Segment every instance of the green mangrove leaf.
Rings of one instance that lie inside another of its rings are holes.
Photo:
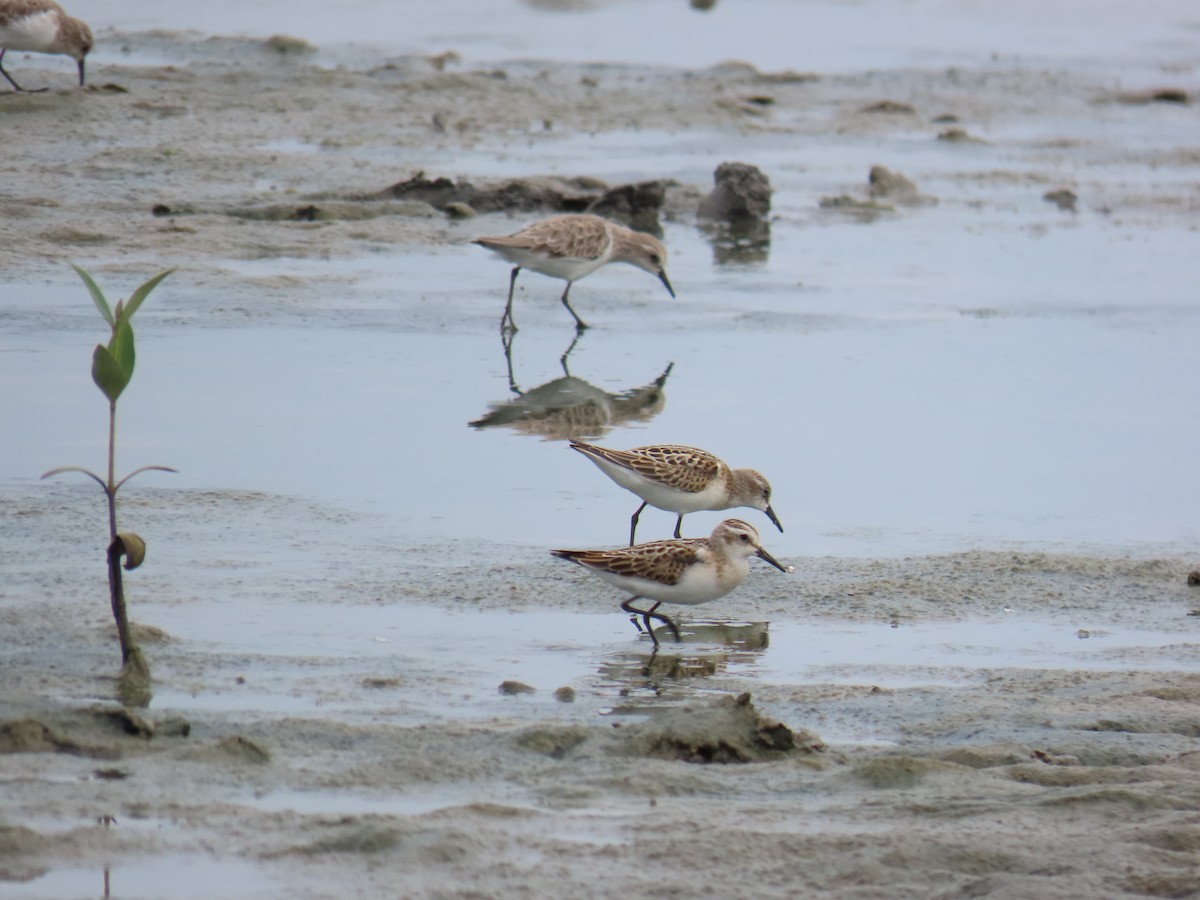
[[[137,288],[124,305],[118,318],[119,321],[128,322],[146,298],[157,285],[170,274],[175,271],[174,267],[161,272],[149,279]]]
[[[113,336],[108,345],[108,349],[110,353],[120,366],[125,376],[126,384],[132,378],[135,360],[134,334],[129,322],[118,319]]]
[[[106,322],[111,326],[115,325],[115,319],[103,294],[88,272],[71,262],[72,267],[83,281],[87,287],[96,306]]]
[[[121,365],[107,348],[102,345],[97,345],[93,357],[92,376],[94,382],[106,396],[114,404],[130,380]]]

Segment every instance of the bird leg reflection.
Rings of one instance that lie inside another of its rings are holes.
[[[649,682],[651,675],[653,674],[655,661],[659,650],[659,645],[655,643],[652,650],[647,659],[642,671],[642,675]]]
[[[508,381],[510,392],[518,396],[522,396],[523,392],[515,382],[514,368],[512,357],[512,349],[515,336],[515,329],[507,331],[502,328],[501,333],[503,350],[506,361]]]
[[[502,346],[506,363],[509,391],[519,397],[525,393],[515,381],[513,354],[516,328],[506,329],[502,327],[501,332]],[[567,348],[560,357],[560,365],[566,377],[572,377],[569,368],[569,357],[576,347],[583,333],[578,329]]]
[[[560,364],[565,376],[572,377],[568,365],[568,360],[576,345],[582,336],[582,329],[577,329],[575,336],[560,358]]]

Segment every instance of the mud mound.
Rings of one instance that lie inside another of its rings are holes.
[[[782,759],[791,754],[821,752],[825,746],[815,734],[802,730],[794,731],[778,721],[763,717],[754,706],[748,692],[735,697],[725,696],[706,704],[691,704],[667,710],[646,725],[631,730],[621,751],[627,755],[681,760],[698,763],[744,763]]]

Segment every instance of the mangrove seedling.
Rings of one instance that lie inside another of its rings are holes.
[[[133,639],[127,615],[122,582],[122,556],[125,570],[135,569],[145,558],[145,541],[132,532],[117,532],[117,495],[123,485],[138,474],[151,470],[175,472],[173,468],[157,465],[142,466],[117,481],[115,474],[116,426],[117,401],[132,378],[135,360],[134,334],[131,319],[153,289],[175,269],[164,270],[139,286],[129,298],[111,307],[93,278],[81,267],[71,264],[88,289],[95,304],[111,331],[108,344],[98,344],[93,353],[91,374],[94,382],[109,402],[107,478],[85,468],[69,466],[52,469],[40,477],[46,478],[67,472],[79,472],[95,480],[104,492],[107,502],[109,537],[107,556],[108,575],[112,607],[122,654],[122,668],[119,689],[121,698],[132,705],[145,705],[149,700],[150,673],[147,662]]]

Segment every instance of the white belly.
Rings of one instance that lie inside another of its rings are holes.
[[[44,51],[56,43],[58,31],[58,17],[54,11],[44,11],[10,21],[7,25],[0,26],[0,47],[12,50]]]
[[[504,247],[502,248],[491,248],[516,265],[548,276],[570,281],[575,281],[594,271],[606,262],[606,258],[584,259],[565,257],[553,257],[519,248]]]
[[[685,514],[702,510],[717,510],[729,508],[723,482],[717,479],[702,491],[684,492],[647,478],[632,470],[603,459],[589,456],[614,482],[657,508],[678,514]]]
[[[635,595],[664,602],[688,605],[700,604],[723,597],[739,585],[749,572],[747,559],[728,560],[719,573],[714,565],[695,565],[686,570],[675,585],[666,585],[645,579],[626,576],[600,570],[591,570],[600,578]]]

